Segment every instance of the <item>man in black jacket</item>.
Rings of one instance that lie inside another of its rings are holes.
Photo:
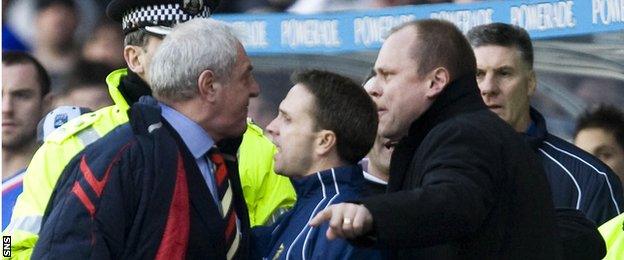
[[[421,256],[429,258],[522,259],[558,259],[560,249],[555,239],[555,216],[548,184],[536,156],[513,129],[487,109],[480,97],[475,77],[476,63],[471,47],[460,31],[450,23],[438,20],[420,20],[404,24],[393,30],[382,46],[374,68],[376,74],[372,88],[368,91],[377,105],[380,118],[379,134],[397,142],[391,161],[388,194],[369,197],[358,204],[348,203],[334,205],[320,213],[310,222],[313,226],[329,220],[331,228],[327,233],[329,238],[340,237],[350,238],[359,243],[370,242],[388,249],[391,258],[412,258]]]

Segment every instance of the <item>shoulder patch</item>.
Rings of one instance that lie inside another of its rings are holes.
[[[92,126],[97,120],[101,118],[103,114],[110,112],[107,110],[114,109],[114,105],[109,107],[103,108],[97,111],[85,114],[71,120],[52,132],[45,140],[45,142],[54,142],[59,143],[64,141],[76,135],[83,130]]]

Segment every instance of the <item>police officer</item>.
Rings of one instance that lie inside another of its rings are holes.
[[[52,191],[61,173],[70,160],[87,146],[106,134],[116,127],[128,121],[127,111],[130,104],[137,102],[140,96],[152,94],[146,78],[152,56],[162,40],[175,24],[185,22],[193,18],[208,17],[218,4],[218,0],[114,0],[107,6],[107,15],[117,22],[121,22],[125,36],[123,55],[128,67],[111,72],[106,79],[110,94],[115,104],[82,116],[71,121],[51,134],[34,156],[24,178],[24,191],[17,199],[13,217],[5,233],[12,236],[12,252],[14,257],[27,257],[32,254],[32,250],[37,240],[42,218]],[[238,151],[240,176],[252,226],[264,223],[294,204],[295,195],[289,180],[273,173],[272,166],[275,148],[265,136],[260,128],[250,123]]]

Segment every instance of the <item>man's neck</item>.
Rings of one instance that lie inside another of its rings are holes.
[[[371,175],[376,177],[386,182],[388,182],[389,176],[390,175],[386,172],[380,169],[374,165],[369,163],[368,169],[367,172]]]
[[[530,115],[528,111],[527,111],[526,115],[519,120],[515,125],[514,127],[517,132],[521,133],[525,133],[528,129],[530,125],[531,121]]]
[[[20,170],[28,166],[29,163],[37,148],[37,143],[33,140],[33,142],[16,149],[7,149],[3,148],[2,155],[2,179],[5,180],[13,176]]]
[[[315,173],[324,171],[330,169],[345,166],[349,164],[343,161],[338,158],[321,158],[315,161],[316,163],[310,167],[311,168],[305,172],[308,172],[300,177],[304,177],[315,174]]]

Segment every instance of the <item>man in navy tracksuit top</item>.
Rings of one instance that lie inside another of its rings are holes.
[[[378,120],[375,105],[362,88],[347,78],[332,73],[313,70],[296,75],[294,81],[295,85],[280,105],[278,115],[267,127],[268,133],[278,148],[278,152],[275,156],[275,169],[277,173],[290,177],[297,194],[297,201],[293,209],[282,217],[273,226],[254,229],[256,256],[271,259],[361,259],[380,258],[379,252],[368,249],[357,248],[340,239],[331,241],[326,238],[327,224],[319,227],[311,227],[307,223],[315,214],[333,204],[348,201],[358,200],[361,196],[364,185],[363,171],[357,164],[367,153],[373,145],[376,133]]]
[[[554,206],[558,208],[573,208],[581,211],[591,220],[599,225],[620,214],[624,209],[622,188],[618,177],[605,165],[592,155],[559,138],[548,133],[544,119],[538,111],[530,107],[530,99],[536,88],[536,80],[533,68],[533,51],[531,41],[528,34],[524,29],[507,24],[495,23],[473,28],[468,34],[468,38],[474,50],[477,61],[477,80],[482,98],[490,110],[497,114],[519,132],[525,133],[525,139],[540,158],[550,185]]]

